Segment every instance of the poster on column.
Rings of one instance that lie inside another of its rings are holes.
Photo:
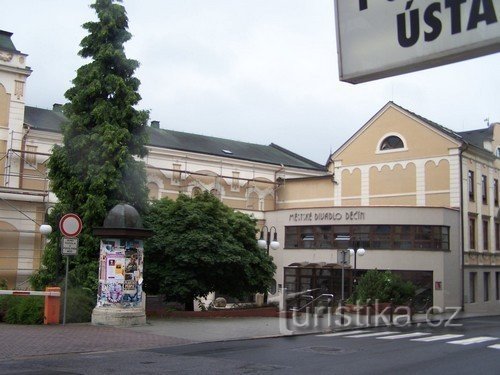
[[[124,292],[123,302],[126,303],[130,306],[136,306],[141,302],[142,292],[142,271],[143,263],[142,256],[143,252],[142,245],[142,241],[138,240],[133,240],[125,242],[125,269]]]
[[[134,307],[139,306],[142,300],[143,244],[142,240],[116,239],[105,239],[101,241],[99,271],[99,283],[98,306],[107,306]]]
[[[124,282],[125,262],[125,254],[114,253],[116,254],[109,254],[106,258],[106,278],[107,282]]]

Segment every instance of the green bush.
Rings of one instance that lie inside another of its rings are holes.
[[[11,324],[39,324],[43,323],[44,313],[44,301],[43,297],[33,296],[28,297],[18,296],[2,296],[0,299],[0,318],[5,322]]]
[[[92,311],[96,304],[96,298],[90,289],[72,287],[74,288],[68,288],[66,312],[66,323],[75,323],[90,322]],[[63,315],[63,295],[61,301],[61,322]]]
[[[4,279],[0,279],[0,290],[7,290],[8,288],[7,280]]]
[[[408,303],[409,300],[415,296],[416,287],[410,281],[404,281],[400,275],[394,274],[389,271],[380,271],[375,269],[367,271],[364,275],[360,277],[359,282],[354,292],[356,297],[360,304],[365,304],[369,298],[374,303],[376,299],[380,302],[388,302],[392,299],[394,303],[399,305]]]
[[[42,324],[44,319],[44,297],[40,296],[32,296],[28,297],[22,296],[9,296],[0,296],[0,322],[5,322],[11,324]],[[96,302],[96,298],[90,290],[82,288],[68,288],[66,312],[66,323],[73,323],[89,322],[91,319],[91,314]],[[62,294],[60,303],[61,303],[60,319],[62,322],[64,302]]]

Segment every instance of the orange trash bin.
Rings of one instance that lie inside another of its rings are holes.
[[[45,296],[44,315],[44,324],[60,324],[60,301],[61,287],[46,287],[46,292],[59,292],[59,296]]]

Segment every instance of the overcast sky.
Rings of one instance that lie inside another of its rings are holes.
[[[275,143],[312,160],[324,164],[330,153],[339,147],[383,106],[391,100],[409,110],[456,131],[485,127],[487,118],[492,122],[500,122],[500,53],[450,65],[362,84],[355,85],[339,82],[333,0],[124,0],[132,38],[126,45],[127,57],[138,60],[141,64],[135,75],[141,80],[139,108],[150,110],[150,119],[159,121],[163,128],[262,144]],[[28,55],[28,65],[34,70],[27,83],[26,104],[50,109],[53,103],[65,103],[64,95],[83,60],[76,55],[85,32],[81,27],[84,22],[96,19],[89,0],[18,0],[1,2],[0,29],[15,33],[12,38],[17,49]]]

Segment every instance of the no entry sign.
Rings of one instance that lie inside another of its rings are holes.
[[[61,219],[59,223],[59,227],[62,234],[66,237],[75,237],[79,235],[82,229],[82,222],[79,216],[70,212],[69,214],[64,215]]]

